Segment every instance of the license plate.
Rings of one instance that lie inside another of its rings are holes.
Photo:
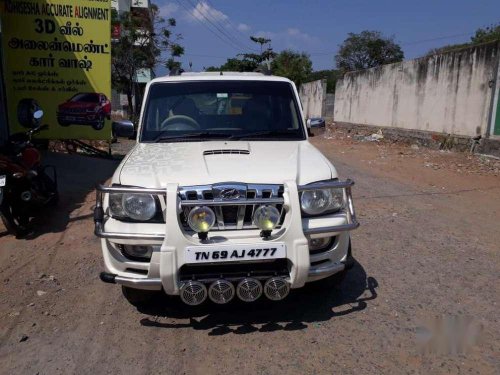
[[[75,121],[76,117],[72,116],[67,116],[66,119],[68,121]]]
[[[6,177],[7,176],[3,175],[1,176],[0,177],[0,187],[2,187],[6,185]]]
[[[283,243],[268,243],[270,244],[248,245],[223,245],[197,246],[187,247],[185,250],[185,263],[204,263],[225,262],[248,261],[255,261],[272,259],[285,258],[286,256],[286,245]]]

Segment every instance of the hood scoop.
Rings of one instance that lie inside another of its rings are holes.
[[[215,149],[213,150],[205,150],[203,153],[204,156],[211,155],[225,155],[229,154],[244,155],[249,155],[250,153],[251,152],[247,149]]]

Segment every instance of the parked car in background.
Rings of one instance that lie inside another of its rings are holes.
[[[110,120],[111,108],[111,104],[108,98],[103,93],[78,93],[67,101],[59,105],[57,115],[58,123],[62,126],[68,126],[73,124],[84,125],[90,125],[96,130],[100,130],[104,127],[106,118]]]

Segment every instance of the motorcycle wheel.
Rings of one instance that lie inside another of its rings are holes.
[[[38,187],[44,194],[50,196],[49,205],[53,206],[57,206],[59,200],[59,196],[57,187],[56,182],[44,171],[46,170],[42,170],[38,172],[38,177],[40,184]]]
[[[4,225],[9,233],[17,237],[18,238],[24,236],[30,232],[29,223],[29,217],[21,214],[16,213],[12,206],[4,203],[0,208],[0,216]]]

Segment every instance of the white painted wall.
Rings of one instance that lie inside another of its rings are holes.
[[[326,98],[326,80],[317,80],[300,85],[299,94],[303,108],[305,118],[322,117],[323,103]]]
[[[444,54],[431,56],[347,74],[343,79],[338,81],[336,87],[334,121],[380,126],[432,131],[467,136],[485,135],[487,132],[492,93],[490,82],[494,79],[500,50],[498,42],[483,45]]]

